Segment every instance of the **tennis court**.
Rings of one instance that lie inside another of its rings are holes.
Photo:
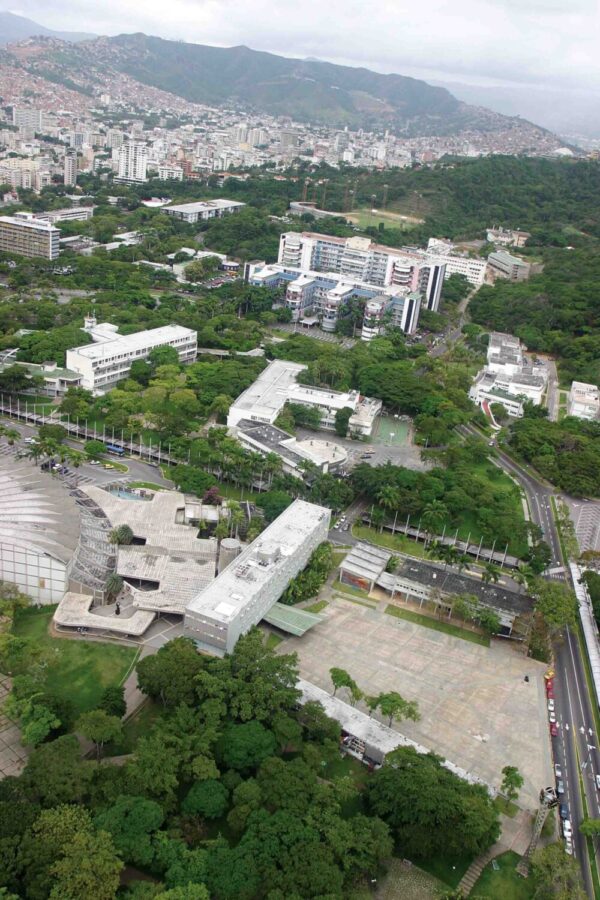
[[[403,420],[388,416],[382,416],[379,420],[376,430],[372,437],[373,444],[390,446],[395,445],[406,445],[409,441],[410,425],[410,421]]]

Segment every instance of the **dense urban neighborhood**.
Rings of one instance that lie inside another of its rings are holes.
[[[263,78],[280,77],[281,96],[249,68],[246,82],[234,79],[237,52],[137,35],[60,37],[47,33],[0,47],[0,896],[28,900],[294,900],[336,898],[579,898],[600,896],[600,161],[529,122],[469,106],[422,81],[411,113],[402,76],[387,96],[384,76],[333,64],[339,99],[316,61],[269,56]],[[303,77],[310,85],[285,113],[280,100]],[[205,73],[216,64],[222,66],[222,94]],[[383,91],[387,112],[371,112]],[[175,74],[176,49],[188,69]]]

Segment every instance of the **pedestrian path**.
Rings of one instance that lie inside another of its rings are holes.
[[[501,813],[500,820],[502,830],[499,840],[483,854],[475,859],[459,883],[458,890],[462,892],[465,897],[469,895],[484,869],[493,859],[510,850],[522,856],[526,851],[530,841],[533,823],[533,817],[531,813],[525,810],[521,810],[512,818]]]

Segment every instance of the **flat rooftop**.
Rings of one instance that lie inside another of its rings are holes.
[[[265,417],[275,417],[289,397],[289,389],[295,385],[297,377],[307,367],[303,364],[295,363],[282,360],[273,360],[258,377],[235,401],[231,408],[247,413],[246,418],[253,414]]]
[[[129,335],[108,335],[100,342],[88,345],[84,345],[74,348],[68,352],[76,352],[81,356],[91,359],[100,359],[107,355],[112,356],[120,352],[129,353],[165,343],[174,340],[190,337],[196,337],[196,332],[183,326],[171,324],[157,328],[134,333]]]
[[[187,611],[207,615],[226,624],[237,616],[238,612],[245,607],[250,606],[261,593],[276,571],[283,569],[313,531],[316,521],[330,516],[330,509],[296,499],[253,543],[246,547],[238,557],[204,590],[189,604]]]
[[[173,205],[163,208],[166,213],[173,211],[187,213],[198,213],[214,209],[222,209],[246,206],[246,203],[224,199],[214,199],[216,200],[198,201]]]

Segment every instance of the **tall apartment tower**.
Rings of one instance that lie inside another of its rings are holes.
[[[115,180],[120,182],[131,183],[144,183],[147,179],[148,150],[145,144],[129,140],[119,149],[118,164],[118,174]]]
[[[64,164],[64,182],[65,186],[76,186],[77,180],[78,163],[77,162],[77,151],[73,149],[67,149],[65,153]]]
[[[59,254],[59,248],[60,230],[49,223],[36,220],[31,213],[17,213],[14,217],[0,216],[0,251],[30,257],[41,257],[52,260],[57,258]]]

